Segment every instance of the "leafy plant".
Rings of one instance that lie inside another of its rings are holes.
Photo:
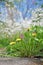
[[[10,56],[14,56],[27,57],[36,56],[40,54],[40,50],[42,50],[43,48],[43,27],[38,26],[35,26],[31,27],[29,30],[29,27],[27,31],[22,34],[24,35],[23,39],[18,38],[20,39],[18,39],[20,41],[16,41],[17,39],[15,39],[15,40],[16,44],[10,45],[10,43],[7,47],[7,52],[10,52],[8,54],[12,55]]]

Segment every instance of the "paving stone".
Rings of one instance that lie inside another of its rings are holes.
[[[26,58],[0,58],[0,65],[43,65],[43,64],[40,64],[42,63],[38,60]]]

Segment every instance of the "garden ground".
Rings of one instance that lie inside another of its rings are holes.
[[[18,58],[20,57],[16,58],[18,57],[10,58],[2,58],[1,56],[0,61],[0,65],[43,65],[43,61],[42,63],[39,59],[35,60],[37,59],[24,58]]]
[[[0,38],[0,65],[43,65],[43,31],[43,27],[40,27],[37,26],[29,28],[24,32],[19,34],[12,35],[12,37]],[[41,56],[42,58],[42,59],[38,58],[32,58],[36,56]]]

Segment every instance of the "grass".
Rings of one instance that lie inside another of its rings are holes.
[[[39,26],[33,26],[29,28],[28,27],[24,33],[24,31],[21,33],[17,33],[12,35],[12,37],[0,38],[0,48],[3,47],[7,49],[5,50],[7,55],[12,56],[16,57],[14,56],[19,57],[27,57],[38,56],[40,56],[38,55],[43,56],[43,27]]]

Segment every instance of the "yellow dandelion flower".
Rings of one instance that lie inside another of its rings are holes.
[[[36,36],[36,33],[32,33],[32,36]]]
[[[10,45],[12,45],[16,43],[17,42],[11,42]]]
[[[15,40],[17,41],[21,41],[21,39],[19,38],[17,39]]]

